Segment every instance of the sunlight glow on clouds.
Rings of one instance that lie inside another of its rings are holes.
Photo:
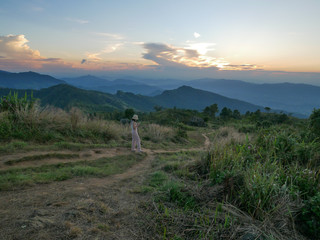
[[[206,53],[210,51],[214,51],[215,49],[211,47],[217,44],[213,43],[196,43],[189,41],[187,41],[187,43],[188,47],[185,49],[194,49],[198,51],[201,55],[205,55]]]
[[[123,45],[123,43],[116,43],[112,44],[107,44],[107,46],[100,51],[95,53],[86,53],[87,58],[92,61],[99,61],[103,59],[101,56],[101,55],[111,53],[115,51]]]
[[[159,43],[126,42],[118,35],[114,34],[104,33],[103,35],[107,38],[105,46],[99,51],[85,53],[85,58],[74,60],[65,61],[59,58],[49,58],[42,56],[38,50],[31,49],[27,42],[29,42],[24,35],[14,35],[0,36],[0,69],[9,69],[13,66],[17,68],[46,69],[69,69],[100,70],[114,70],[147,69],[160,67],[183,68],[210,68],[214,70],[261,70],[261,68],[251,64],[240,64],[242,65],[230,64],[225,58],[216,58],[212,56],[208,56],[207,53],[214,50],[214,43],[197,43],[190,41],[185,44],[185,47],[180,47]],[[109,55],[121,48],[126,49],[131,48],[134,46],[142,46],[145,50],[142,56],[144,61],[138,61],[134,59],[130,61],[121,61],[120,58],[116,60],[112,60]],[[157,65],[148,64],[147,60],[151,61]]]
[[[34,50],[29,47],[27,43],[29,42],[24,35],[8,35],[6,36],[0,36],[0,68],[4,68],[4,69],[12,67],[12,66],[17,67],[37,68],[41,68],[45,65],[58,65],[63,66],[66,64],[59,58],[48,58],[41,56],[39,50]]]
[[[32,50],[27,44],[29,42],[25,37],[24,35],[9,35],[5,36],[0,36],[0,55],[6,58],[11,59],[15,58],[26,59],[35,59],[40,57],[40,52],[36,50]]]
[[[175,47],[175,46],[157,43],[145,43],[143,45],[146,51],[143,55],[144,59],[150,60],[161,66],[178,67],[186,67],[209,68],[215,68],[218,70],[257,70],[257,66],[250,64],[245,64],[239,65],[231,64],[223,58],[217,58],[205,55],[209,51],[213,51],[214,49],[210,47],[216,44],[210,43],[189,43],[187,47]]]
[[[195,38],[199,38],[201,35],[199,33],[195,32],[193,33],[195,34],[193,34]]]

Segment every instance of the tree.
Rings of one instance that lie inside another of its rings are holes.
[[[271,109],[270,107],[265,107],[264,109],[269,113]]]
[[[220,117],[225,120],[227,120],[231,118],[233,113],[232,110],[226,107],[225,107],[221,110],[220,115]]]
[[[320,136],[320,109],[314,109],[312,113],[309,118],[310,124],[310,126],[314,133],[318,136]]]
[[[213,104],[211,105],[206,107],[203,111],[203,113],[213,118],[213,119],[215,118],[215,114],[218,113],[219,109],[218,111],[218,106],[217,104]]]
[[[239,111],[239,110],[235,109],[233,112],[233,118],[238,119],[242,118],[241,117],[241,115]]]
[[[124,115],[125,113],[125,118],[131,119],[134,114],[135,113],[133,109],[129,108],[125,110]]]
[[[158,112],[164,109],[162,108],[164,107],[157,105],[155,105],[154,108],[155,111]]]

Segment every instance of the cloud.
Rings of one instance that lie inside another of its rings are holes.
[[[157,64],[158,68],[163,67],[196,68],[204,69],[209,68],[213,70],[262,70],[261,66],[257,66],[253,64],[242,64],[238,65],[234,64],[230,64],[228,61],[223,58],[217,58],[210,56],[206,55],[206,53],[213,50],[214,43],[194,43],[189,41],[186,47],[178,47],[170,45],[158,43],[144,43],[143,46],[146,51],[143,55],[144,59],[150,60]]]
[[[58,62],[62,60],[61,58],[42,58],[40,59],[36,59],[37,61],[48,62]]]
[[[196,49],[194,49],[179,47],[158,43],[145,43],[143,45],[147,52],[143,54],[143,58],[154,62],[162,66],[198,67],[216,67],[215,60],[217,59],[210,57],[201,55]]]
[[[195,50],[189,50],[168,45],[159,43],[145,43],[143,45],[147,52],[143,54],[143,58],[149,60],[153,61],[155,63],[159,66],[166,67],[186,67],[188,62],[192,59],[197,59],[199,55],[198,54]]]
[[[204,55],[208,53],[206,52],[212,51],[216,50],[215,49],[211,47],[217,45],[214,43],[206,43],[204,42],[200,43],[196,43],[189,41],[188,40],[186,49],[192,49],[197,50],[198,53],[202,55]]]
[[[90,23],[88,22],[90,21],[81,19],[73,18],[66,18],[67,21],[74,22],[80,24],[85,24]]]
[[[193,34],[195,38],[199,38],[201,35],[199,33],[195,32],[193,33],[195,34]]]
[[[106,44],[108,45],[101,50],[101,51],[93,53],[87,52],[86,55],[87,58],[92,61],[100,61],[104,59],[100,55],[107,54],[111,53],[115,51],[123,45],[123,43],[109,43],[111,44]]]
[[[91,61],[103,61],[103,55],[115,52],[117,50],[125,44],[126,44],[122,35],[116,33],[98,32],[91,32],[91,34],[95,35],[95,39],[97,38],[96,35],[100,37],[99,41],[104,43],[103,44],[105,45],[101,50],[93,52],[86,52],[85,54],[87,59]]]
[[[24,35],[8,35],[6,36],[0,36],[0,55],[6,57],[4,58],[12,59],[16,58],[25,59],[36,59],[40,58],[40,52],[37,50],[33,50],[26,44],[29,42],[25,37]]]
[[[81,64],[84,64],[87,60],[86,59],[82,59],[81,62]]]
[[[41,56],[38,50],[31,49],[28,45],[28,41],[24,35],[9,35],[5,36],[0,36],[0,68],[5,69],[33,68],[41,68],[49,65],[62,66],[71,65],[65,63],[59,58],[48,58]]]
[[[102,60],[102,58],[98,56],[102,55],[101,54],[100,52],[96,53],[86,53],[86,56],[88,60],[94,61],[98,61]]]
[[[104,37],[105,38],[116,40],[121,40],[125,38],[122,35],[113,33],[99,32],[94,32],[93,34]]]
[[[233,64],[229,64],[224,67],[224,70],[263,70],[262,67],[263,66],[259,66],[252,64],[243,64],[237,65]]]

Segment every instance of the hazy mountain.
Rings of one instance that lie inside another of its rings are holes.
[[[168,108],[175,107],[179,108],[192,109],[202,111],[205,107],[214,103],[218,104],[220,110],[225,106],[232,109],[237,109],[243,113],[247,111],[255,111],[258,109],[263,110],[263,107],[258,106],[234,99],[224,97],[220,95],[205,91],[200,90],[185,86],[179,88],[174,90],[169,90],[165,91],[161,94],[154,97],[150,97],[126,92],[118,91],[116,95],[89,90],[80,89],[69,85],[63,84],[40,90],[33,90],[34,97],[41,100],[42,106],[47,104],[62,108],[69,108],[73,106],[83,107],[83,108],[88,109],[110,111],[117,109],[122,110],[126,108],[131,107],[141,111],[153,111],[156,105]],[[0,95],[6,95],[12,89],[0,89]],[[18,95],[23,96],[26,90],[20,90]],[[26,91],[30,94],[31,90]]]
[[[264,111],[264,107],[245,102],[230,98],[225,97],[214,93],[193,88],[188,86],[183,86],[179,88],[174,90],[167,90],[162,93],[154,98],[158,104],[164,107],[169,107],[171,108],[175,106],[178,108],[182,108],[193,109],[197,110],[202,111],[205,107],[215,103],[218,105],[220,111],[223,107],[227,107],[233,110],[238,109],[241,113],[245,113],[247,111],[255,111],[259,109]]]
[[[100,86],[109,86],[111,85],[111,81],[101,78],[90,75],[85,75],[87,76],[82,76],[74,78],[62,78],[64,81],[71,85],[78,87],[84,88],[88,88]]]
[[[312,112],[313,108],[320,108],[320,87],[311,85],[303,84],[282,83],[274,84],[257,84],[236,80],[210,79],[200,79],[198,80],[188,81],[186,85],[205,90],[210,91],[226,96],[253,103],[258,105],[267,106],[273,109],[281,109],[290,112],[295,112],[308,115]]]
[[[159,88],[153,86],[143,85],[144,84],[137,85],[133,85],[117,84],[119,85],[105,86],[94,87],[91,89],[108,93],[114,94],[118,91],[129,92],[136,94],[140,94],[148,96],[154,96],[162,92],[163,90]]]
[[[126,79],[116,79],[110,82],[112,82],[112,85],[141,85],[142,83],[132,80]],[[145,85],[144,83],[143,85]]]
[[[137,82],[138,82],[152,86],[156,86],[162,89],[170,90],[175,89],[181,86],[185,85],[185,84],[187,81],[176,79],[146,79],[132,78]]]
[[[126,79],[118,79],[111,81],[90,75],[85,76],[74,78],[63,78],[66,82],[74,86],[82,88],[89,90],[95,90],[114,94],[118,91],[131,92],[137,94],[141,94],[149,96],[152,96],[163,91],[160,87],[152,86],[135,81]]]
[[[320,87],[304,84],[293,84],[289,83],[271,84],[257,84],[236,80],[212,79],[201,79],[190,81],[185,81],[174,79],[142,79],[134,78],[134,80],[125,78],[117,79],[112,81],[90,75],[74,78],[64,78],[65,81],[74,86],[89,90],[96,90],[102,92],[114,94],[118,91],[129,92],[146,96],[156,96],[153,103],[166,107],[170,107],[174,106],[187,108],[191,105],[193,109],[198,109],[204,105],[207,106],[207,100],[212,98],[209,97],[198,103],[193,101],[188,97],[184,100],[178,100],[180,92],[171,93],[178,95],[166,102],[167,95],[162,95],[163,89],[174,89],[178,86],[185,85],[225,96],[230,98],[252,103],[253,105],[266,107],[267,106],[273,109],[281,109],[287,112],[293,112],[302,114],[308,117],[314,108],[320,108]],[[0,71],[0,87],[20,89],[41,89],[60,84],[65,82],[49,76],[32,72],[14,73]],[[202,93],[198,92],[192,98],[200,94],[206,97],[208,93]],[[140,110],[150,110],[149,102],[145,102],[148,107]],[[190,94],[186,92],[183,94]]]
[[[65,83],[65,82],[57,79],[48,75],[45,75],[33,72],[28,72],[14,73],[2,71],[0,71],[0,87],[4,88],[25,89],[37,89],[48,88],[48,87],[56,85]]]

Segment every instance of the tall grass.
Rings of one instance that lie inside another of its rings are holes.
[[[320,212],[314,205],[317,201],[311,201],[320,191],[319,157],[320,147],[319,142],[311,141],[304,139],[301,133],[290,128],[281,126],[276,128],[272,127],[260,131],[255,139],[250,141],[248,138],[244,141],[229,141],[224,145],[216,143],[206,160],[210,165],[210,177],[213,183],[224,183],[229,189],[226,200],[233,204],[256,220],[263,222],[268,222],[270,229],[276,229],[285,236],[288,232],[292,231],[296,221],[300,221],[299,229],[309,235],[315,236],[320,233],[320,228],[316,229],[320,223],[320,217],[316,218]],[[313,215],[313,227],[307,226],[306,222],[301,221],[301,217],[308,208],[308,215]],[[278,222],[271,219],[277,219],[282,221],[281,227],[277,226]],[[223,134],[222,129],[219,134]],[[313,207],[309,206],[313,203]]]
[[[90,143],[106,143],[112,140],[116,140],[120,139],[126,129],[120,124],[110,121],[105,121],[97,119],[88,119],[79,109],[73,108],[68,112],[62,110],[57,108],[49,107],[41,108],[38,104],[34,104],[31,108],[18,108],[11,112],[7,111],[1,112],[0,117],[0,141],[9,141],[15,139],[26,141],[33,141],[41,143],[44,143],[52,141],[65,141]]]
[[[153,123],[142,126],[140,133],[141,133],[141,137],[146,140],[149,140],[155,143],[166,141],[174,136],[174,132],[172,128],[163,126],[156,124]]]

